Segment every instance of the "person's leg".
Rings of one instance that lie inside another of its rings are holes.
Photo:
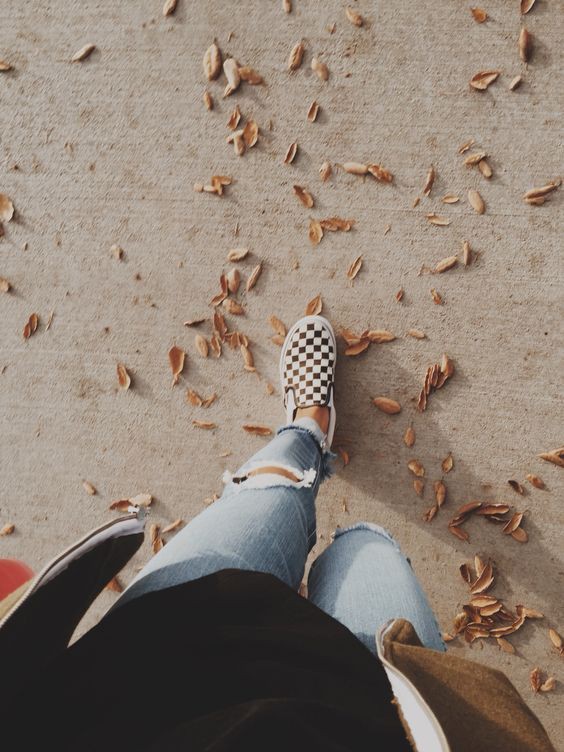
[[[424,593],[409,563],[392,537],[382,528],[371,523],[361,523],[336,531],[333,543],[313,563],[308,580],[308,597],[313,603],[347,627],[372,653],[376,653],[376,633],[385,623],[395,618],[404,618],[411,622],[424,646],[438,650],[445,650],[437,622]]]
[[[303,576],[306,558],[316,539],[315,500],[320,482],[329,474],[328,466],[332,455],[324,447],[325,435],[312,417],[300,417],[292,424],[281,428],[274,439],[242,466],[236,474],[225,478],[226,486],[221,498],[188,523],[141,571],[113,607],[144,593],[192,580],[223,569],[232,568],[271,573],[295,589],[299,588]]]

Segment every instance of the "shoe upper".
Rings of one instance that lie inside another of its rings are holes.
[[[283,348],[281,363],[281,377],[286,403],[289,390],[293,391],[295,407],[325,406],[331,403],[336,355],[334,336],[329,324],[320,317],[307,317],[297,323],[289,333]]]

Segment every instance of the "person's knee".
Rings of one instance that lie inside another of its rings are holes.
[[[375,536],[375,540],[387,543],[399,552],[399,546],[391,534],[385,529],[375,523],[365,522],[359,522],[344,528],[337,528],[332,535],[332,539],[336,540],[342,536],[354,534],[358,537],[359,535],[368,539]]]
[[[229,483],[234,492],[255,489],[265,489],[283,486],[295,488],[309,488],[313,486],[317,476],[316,470],[312,468],[303,471],[289,465],[265,460],[248,466],[244,466],[234,475],[226,471],[223,478],[225,484]]]

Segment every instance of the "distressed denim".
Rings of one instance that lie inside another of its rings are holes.
[[[225,473],[225,487],[221,498],[188,523],[140,572],[113,607],[145,593],[196,579],[223,569],[233,568],[273,574],[296,591],[300,587],[308,555],[316,541],[315,499],[321,482],[330,475],[334,455],[326,449],[323,434],[316,422],[309,418],[301,418],[291,424],[280,428],[273,440],[256,454],[233,475]],[[424,646],[440,650],[444,648],[433,612],[408,562],[393,539],[385,530],[371,523],[361,523],[336,531],[334,541],[311,566],[308,582],[308,597],[312,602],[346,626],[375,654],[375,636],[380,626],[392,618],[403,617],[412,622]],[[297,480],[275,473],[248,474],[251,470],[273,466],[288,470]]]

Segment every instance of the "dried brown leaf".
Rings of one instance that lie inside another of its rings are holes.
[[[526,475],[526,479],[537,489],[545,489],[545,484],[543,480],[538,476],[530,473]]]
[[[549,194],[560,186],[562,181],[559,179],[550,182],[541,187],[533,188],[527,191],[524,195],[524,200],[542,198]]]
[[[492,170],[489,164],[486,159],[482,159],[478,164],[478,167],[482,175],[487,179],[491,178],[492,174]]]
[[[560,447],[560,448],[544,453],[537,455],[542,459],[556,465],[560,467],[564,467],[564,447]]]
[[[196,419],[192,419],[192,424],[196,427],[206,430],[211,430],[217,428],[216,423],[209,421],[204,421]]]
[[[362,255],[356,258],[351,264],[348,269],[347,273],[347,277],[352,280],[356,277],[362,267],[363,259]]]
[[[193,389],[189,388],[186,393],[186,399],[191,405],[196,406],[202,406],[203,400],[201,396]]]
[[[472,261],[472,251],[470,245],[468,241],[463,241],[463,262],[464,266],[469,266]]]
[[[476,89],[481,91],[485,90],[497,79],[500,74],[500,71],[480,71],[473,76],[470,81],[470,86]]]
[[[347,232],[351,230],[354,220],[349,220],[343,219],[339,217],[331,217],[320,220],[320,224],[323,230],[327,230],[333,232],[342,231]]]
[[[298,69],[301,65],[303,60],[304,50],[305,49],[303,43],[300,41],[295,44],[292,49],[289,56],[288,63],[288,69],[293,71]]]
[[[24,339],[27,339],[34,334],[37,330],[39,322],[39,317],[36,313],[32,313],[29,317],[24,327],[23,334]]]
[[[441,305],[443,303],[443,299],[436,289],[432,288],[431,288],[430,292],[434,303],[437,305]]]
[[[323,81],[327,81],[329,77],[329,70],[326,64],[320,61],[314,57],[311,62],[311,68],[316,75]]]
[[[522,27],[520,33],[518,43],[520,57],[523,62],[528,62],[530,58],[532,50],[532,36],[525,27]]]
[[[489,589],[493,583],[494,577],[493,568],[491,564],[487,564],[484,569],[474,582],[470,586],[470,592],[473,594],[483,593]]]
[[[83,488],[87,494],[92,496],[96,495],[97,491],[94,485],[85,479],[82,483]]]
[[[535,693],[539,692],[542,681],[542,673],[540,668],[536,667],[531,670],[529,678],[530,678],[530,684],[532,689]]]
[[[8,536],[12,534],[15,530],[15,524],[11,523],[6,523],[0,530],[0,537]]]
[[[254,288],[262,272],[262,262],[261,262],[255,266],[251,272],[247,280],[246,287],[247,292]]]
[[[519,87],[523,81],[523,77],[520,75],[516,75],[511,81],[509,85],[509,90],[513,91]]]
[[[484,214],[485,210],[485,204],[479,192],[474,189],[470,189],[468,192],[468,201],[476,213],[480,214]]]
[[[521,527],[517,527],[516,529],[511,532],[511,537],[521,543],[526,543],[528,540],[528,535],[526,531]]]
[[[292,10],[292,1],[290,0],[282,0],[282,6],[284,11],[289,14]]]
[[[285,338],[287,331],[285,324],[279,319],[273,315],[269,317],[269,322],[273,330],[280,336]]]
[[[332,168],[330,162],[324,162],[321,166],[319,171],[322,182],[326,182],[330,176],[332,172]]]
[[[11,200],[6,194],[0,193],[0,221],[5,222],[9,222],[13,218],[14,214],[14,208],[13,204]]]
[[[249,252],[249,248],[234,248],[229,251],[227,257],[230,262],[237,262],[243,260],[247,256]]]
[[[342,164],[342,168],[348,173],[358,175],[366,175],[368,172],[368,166],[357,162],[346,162]]]
[[[450,453],[442,460],[441,464],[442,472],[446,473],[450,472],[452,469],[454,464],[453,457],[451,453]]]
[[[203,94],[203,100],[207,110],[211,111],[212,109],[213,111],[214,103],[213,98],[209,91],[206,89]]]
[[[12,70],[13,66],[8,62],[4,60],[0,59],[0,72],[7,72]]]
[[[293,191],[303,205],[308,208],[312,208],[314,205],[314,200],[311,194],[308,190],[303,187],[299,185],[293,185]]]
[[[560,634],[554,629],[550,628],[549,630],[549,638],[552,643],[557,649],[561,650],[563,646],[563,640]]]
[[[441,201],[444,203],[449,204],[453,204],[459,202],[460,199],[458,195],[452,194],[446,194],[442,197]]]
[[[450,219],[436,214],[437,213],[427,213],[426,217],[430,224],[438,226],[448,226],[450,223]]]
[[[415,478],[413,481],[413,487],[415,492],[419,497],[423,496],[424,490],[424,481],[419,478]]]
[[[515,649],[513,645],[509,641],[502,637],[496,637],[496,641],[501,650],[509,654],[515,654]]]
[[[403,440],[405,445],[410,448],[414,445],[416,440],[416,436],[415,431],[411,425],[406,428],[404,433]]]
[[[227,127],[231,130],[236,130],[241,118],[241,114],[240,109],[238,104],[231,113],[230,117],[227,123]]]
[[[388,414],[398,414],[401,410],[401,405],[397,401],[390,398],[384,397],[375,397],[372,401],[375,406],[381,411]]]
[[[118,380],[119,385],[121,389],[126,390],[130,388],[131,382],[131,378],[124,364],[118,363],[116,368]]]
[[[345,355],[350,356],[356,356],[367,350],[370,345],[370,341],[368,338],[364,338],[353,344],[347,346],[345,350]]]
[[[239,303],[231,298],[228,298],[223,301],[222,305],[229,314],[236,315],[244,315],[245,312],[243,306]]]
[[[451,269],[458,264],[458,257],[455,255],[444,258],[438,262],[434,269],[435,273],[443,273]]]
[[[81,62],[87,59],[92,53],[96,48],[96,44],[88,43],[78,50],[71,58],[71,62]]]
[[[184,367],[186,354],[182,349],[174,345],[169,351],[168,355],[169,361],[173,376],[173,380],[172,384],[173,386],[177,384],[181,373]]]
[[[424,187],[423,192],[425,196],[429,196],[431,192],[434,182],[436,176],[436,172],[433,166],[431,166],[428,171]]]
[[[402,300],[404,296],[404,292],[403,288],[400,288],[396,293],[394,297],[398,303]]]
[[[378,164],[369,164],[368,167],[368,171],[374,178],[380,182],[390,183],[393,182],[393,174],[386,169],[382,166]]]
[[[264,83],[263,77],[253,68],[249,66],[241,66],[238,70],[241,81],[243,81],[251,85],[260,85]]]
[[[258,125],[254,119],[249,119],[243,129],[243,134],[242,134],[244,142],[247,148],[252,148],[258,142],[259,129]]]
[[[463,530],[458,526],[454,526],[449,523],[448,529],[451,534],[463,541],[468,542],[469,540],[469,534],[464,530]]]
[[[520,5],[520,10],[521,14],[525,15],[526,14],[532,9],[536,1],[537,0],[521,0]]]
[[[297,152],[298,146],[297,142],[293,142],[288,148],[283,160],[284,164],[289,164],[293,162]]]
[[[236,294],[239,288],[240,284],[240,274],[238,269],[234,268],[226,275],[228,289],[231,294]]]
[[[317,118],[319,111],[320,107],[318,103],[314,100],[311,104],[308,110],[307,114],[307,118],[310,122],[314,122]]]
[[[198,334],[195,336],[194,343],[197,351],[202,357],[207,358],[209,353],[209,347],[208,342],[204,336]]]
[[[163,534],[169,533],[174,531],[178,529],[183,523],[183,519],[177,519],[171,523],[163,528],[162,531]]]
[[[175,11],[179,0],[165,0],[162,11],[162,15],[166,17],[172,15]]]
[[[362,27],[364,20],[360,13],[350,7],[346,7],[345,12],[346,16],[350,23],[358,27]]]
[[[416,339],[425,339],[427,335],[423,332],[417,329],[409,329],[407,333],[410,336]]]
[[[8,293],[11,289],[11,283],[6,279],[2,277],[0,277],[0,291],[6,293]]]
[[[434,490],[436,503],[439,508],[445,503],[447,491],[446,486],[442,480],[437,480],[434,484]]]
[[[521,495],[525,495],[525,491],[523,487],[518,481],[511,479],[507,481],[510,487],[517,493]]]
[[[473,17],[476,22],[480,24],[486,21],[488,16],[487,17],[487,12],[483,9],[479,7],[471,7],[470,9]]]
[[[539,688],[541,692],[547,692],[552,691],[555,687],[557,682],[554,676],[549,676],[540,686]]]
[[[272,434],[272,430],[268,427],[260,424],[243,424],[242,428],[248,433],[255,435],[263,436],[267,436]]]
[[[411,459],[407,464],[408,469],[415,475],[418,477],[425,477],[425,469],[421,462],[416,459]]]
[[[323,304],[321,294],[316,295],[306,306],[305,315],[318,315],[322,312]]]
[[[225,97],[229,96],[239,88],[241,81],[241,77],[239,71],[239,67],[235,59],[231,57],[226,59],[223,63],[223,70],[227,81],[227,85],[224,90],[223,96]]]

